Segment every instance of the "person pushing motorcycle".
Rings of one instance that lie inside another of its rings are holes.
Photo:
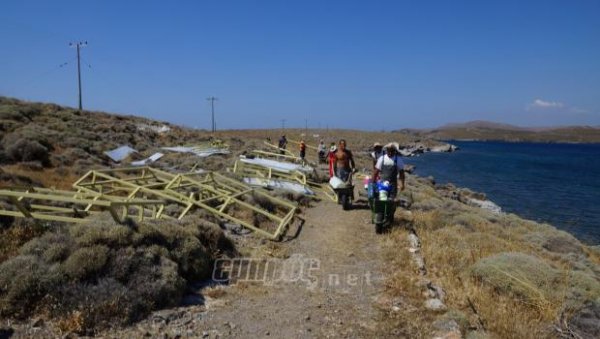
[[[384,148],[385,152],[386,153],[379,157],[376,163],[374,171],[373,178],[380,178],[381,181],[388,181],[391,187],[388,197],[393,200],[396,197],[398,189],[398,180],[401,184],[401,190],[405,190],[405,181],[404,164],[401,158],[398,154],[397,146],[393,143],[389,143]]]

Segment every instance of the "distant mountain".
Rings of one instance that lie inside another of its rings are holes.
[[[508,124],[480,120],[463,123],[459,123],[447,124],[440,127],[432,129],[403,129],[399,131],[420,137],[447,140],[496,140],[516,142],[524,141],[535,142],[559,142],[582,143],[600,143],[600,128],[597,126],[572,126],[550,127],[522,127]]]
[[[476,128],[487,129],[510,130],[527,130],[527,128],[509,124],[500,123],[481,120],[477,120],[464,123],[454,123],[446,124],[436,129],[441,130],[446,129],[467,128]]]

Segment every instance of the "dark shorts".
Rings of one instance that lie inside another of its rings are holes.
[[[300,154],[300,158],[304,159],[305,157],[305,151],[301,151]]]

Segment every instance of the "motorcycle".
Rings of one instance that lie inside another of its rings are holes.
[[[384,229],[390,227],[394,219],[395,209],[395,201],[388,197],[390,190],[389,182],[378,182],[376,183],[368,183],[367,185],[369,206],[370,206],[372,213],[372,223],[375,224],[375,230],[377,234],[383,233]]]

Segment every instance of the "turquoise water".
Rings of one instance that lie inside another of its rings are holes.
[[[451,182],[460,187],[467,187],[473,190],[486,193],[489,199],[501,206],[503,211],[513,213],[525,218],[554,225],[573,234],[585,243],[592,244],[600,244],[600,144],[553,144],[490,142],[465,142],[451,141],[461,149],[453,153],[428,153],[419,157],[405,158],[405,162],[416,165],[416,173],[422,176],[434,175],[437,183]]]

